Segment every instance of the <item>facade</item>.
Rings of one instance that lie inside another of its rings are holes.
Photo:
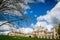
[[[42,38],[51,38],[51,40],[53,36],[53,32],[48,32],[47,28],[45,31],[44,28],[45,27],[40,26],[40,29],[36,31],[33,32],[33,34],[35,37]]]
[[[20,36],[29,37],[33,37],[33,35],[31,34],[27,34],[21,33],[11,32],[7,35],[12,36]]]
[[[9,23],[7,23],[2,26],[0,26],[0,34],[3,34],[3,35],[6,34],[7,35],[8,34],[9,36],[25,36],[25,37],[37,37],[37,38],[46,38],[49,39],[49,38],[52,39],[52,38],[55,38],[55,39],[59,37],[58,33],[56,32],[56,28],[54,28],[53,32],[48,32],[48,29],[44,29],[44,27],[40,26],[40,29],[37,30],[32,32],[32,34],[24,34],[24,33],[15,32],[18,30],[15,27],[15,26]],[[5,22],[0,22],[0,25]],[[9,27],[9,29],[5,29],[7,27],[8,28]],[[1,31],[4,31],[4,32]],[[4,25],[6,25],[4,26]],[[7,30],[5,31],[5,30]],[[6,26],[6,27],[5,26]],[[5,27],[5,28],[4,27]],[[2,29],[3,29],[3,30]],[[5,33],[4,33],[5,32]],[[4,34],[3,33],[4,33]]]
[[[40,29],[36,31],[33,31],[32,34],[27,34],[14,32],[11,32],[7,35],[12,36],[19,36],[32,37],[41,38],[45,38],[49,39],[56,38],[54,39],[58,38],[58,34],[56,33],[55,28],[53,32],[48,32],[48,30],[46,28],[44,31],[44,27],[40,26]]]
[[[48,29],[44,29],[44,27],[40,26],[40,29],[36,31],[33,31],[33,33],[34,37],[41,38],[45,38],[49,39],[50,37],[50,39],[55,38],[53,39],[59,38],[59,36],[57,32],[56,33],[56,28],[54,28],[53,32],[49,32]]]

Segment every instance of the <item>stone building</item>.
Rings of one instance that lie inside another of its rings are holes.
[[[42,38],[46,38],[49,39],[56,38],[54,39],[58,38],[58,35],[55,28],[54,28],[53,32],[49,32],[48,29],[44,29],[44,27],[40,26],[40,29],[32,32],[32,34],[27,34],[16,32],[14,29],[14,31],[9,33],[8,35],[11,36],[18,36],[31,37]],[[16,30],[17,30],[17,29],[16,28]]]
[[[48,32],[46,28],[46,30],[44,30],[44,27],[40,26],[40,29],[36,31],[33,31],[33,35],[36,37],[41,38],[49,38],[53,36],[53,32]]]
[[[40,29],[36,31],[33,31],[33,33],[34,37],[41,38],[46,38],[48,39],[51,38],[49,39],[56,38],[54,39],[58,38],[58,35],[55,28],[54,28],[53,32],[49,32],[48,29],[44,29],[44,27],[40,26]]]
[[[32,34],[28,34],[20,33],[15,32],[11,32],[7,35],[12,36],[20,36],[29,37],[33,37],[33,35]]]

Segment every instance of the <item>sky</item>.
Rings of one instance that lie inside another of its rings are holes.
[[[54,1],[50,0],[45,0],[45,2],[41,2],[29,3],[29,5],[31,9],[29,10],[27,10],[27,15],[33,19],[31,20],[35,20],[31,22],[36,23],[36,18],[40,16],[45,15],[47,14],[47,10],[51,10],[56,4],[57,2],[53,0]]]
[[[60,0],[52,0],[54,1],[50,0],[38,0],[40,1],[36,0],[36,2],[29,2],[30,10],[27,10],[27,14],[25,15],[28,15],[31,19],[32,17],[32,22],[30,27],[32,27],[36,30],[40,27],[38,26],[42,26],[46,29],[49,29],[47,30],[51,32],[52,30],[51,29],[57,26],[57,25],[60,21],[59,16],[60,18],[60,11],[59,13],[60,9],[60,5],[59,7],[60,3],[59,2]],[[58,21],[57,22],[57,20],[58,20]]]
[[[23,21],[21,24],[23,25],[23,28],[19,28],[18,24],[14,23],[17,27],[23,33],[23,32],[25,33],[26,32],[26,33],[29,33],[31,31],[32,32],[33,31],[32,28],[34,28],[36,30],[39,28],[40,25],[43,26],[45,29],[48,29],[49,31],[52,31],[51,28],[55,27],[58,24],[58,22],[60,22],[60,18],[59,17],[60,17],[60,12],[59,11],[60,11],[60,0],[26,0],[27,1],[30,8],[25,10],[25,12],[24,12],[26,16],[30,17],[31,18],[31,21],[28,20],[29,21],[29,24],[27,23],[26,24],[22,24],[22,23],[24,23]],[[10,18],[15,19],[11,17]],[[21,22],[21,21],[18,21],[18,22]],[[57,20],[59,20],[57,21]],[[25,21],[25,22],[27,22]],[[31,22],[31,23],[30,23]],[[23,30],[23,31],[22,31]]]
[[[32,20],[31,19],[32,24],[31,22],[32,25],[36,25],[38,21],[38,19],[37,21],[38,17],[42,16],[47,15],[47,11],[48,12],[55,7],[55,5],[59,2],[56,0],[51,1],[53,0],[44,0],[42,1],[30,2],[28,3],[30,7],[30,9],[27,9],[27,11],[26,15],[30,17]],[[45,22],[45,20],[41,20],[41,22]]]

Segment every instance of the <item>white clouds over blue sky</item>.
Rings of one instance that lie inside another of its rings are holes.
[[[54,25],[57,25],[60,22],[60,2],[58,2],[54,8],[52,8],[53,9],[47,12],[47,14],[43,16],[39,16],[39,17],[37,17],[37,23],[35,25],[38,25],[39,26],[41,24],[44,25],[44,27],[48,28],[49,32],[51,30],[51,28],[53,28]],[[41,23],[42,20],[46,20],[45,21]],[[47,22],[49,22],[47,23]],[[49,24],[48,24],[49,23]]]
[[[28,17],[32,18],[32,21],[31,21],[33,24],[30,25],[30,26],[33,26],[34,29],[37,30],[39,28],[40,25],[43,26],[44,28],[47,28],[48,30],[51,31],[51,29],[54,25],[57,25],[58,22],[60,22],[60,2],[58,1],[58,3],[55,0],[54,1],[53,0],[26,0],[26,3],[28,3],[29,2],[30,3],[29,6],[28,5],[25,6],[25,5],[21,4],[22,8],[28,9],[29,8],[30,10],[24,12],[25,14],[27,14]],[[24,27],[23,28],[19,28],[17,31],[21,32],[21,33],[25,33],[26,34],[26,33],[31,33],[33,30],[32,28],[29,28],[29,26],[26,27],[26,28]],[[19,12],[15,11],[14,12],[12,11],[13,13],[17,15],[22,15]],[[9,27],[3,27],[1,29],[9,29]],[[7,26],[7,25],[4,25]],[[29,6],[31,6],[29,7]],[[11,14],[13,14],[11,13]],[[56,3],[57,3],[57,4]],[[11,5],[10,5],[11,6]],[[55,6],[55,7],[54,7]],[[31,8],[31,9],[30,9]],[[10,11],[9,11],[10,12]],[[24,23],[24,22],[23,22]],[[17,24],[16,24],[17,25]],[[24,25],[25,26],[25,25]],[[20,27],[20,26],[19,26]]]
[[[23,28],[19,28],[18,31],[25,34],[29,34],[33,32],[33,29],[31,28],[27,28],[21,27]]]

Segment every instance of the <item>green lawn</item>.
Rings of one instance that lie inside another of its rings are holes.
[[[26,37],[14,36],[4,36],[0,35],[0,40],[59,40],[57,39],[49,39],[37,38],[32,38]]]

